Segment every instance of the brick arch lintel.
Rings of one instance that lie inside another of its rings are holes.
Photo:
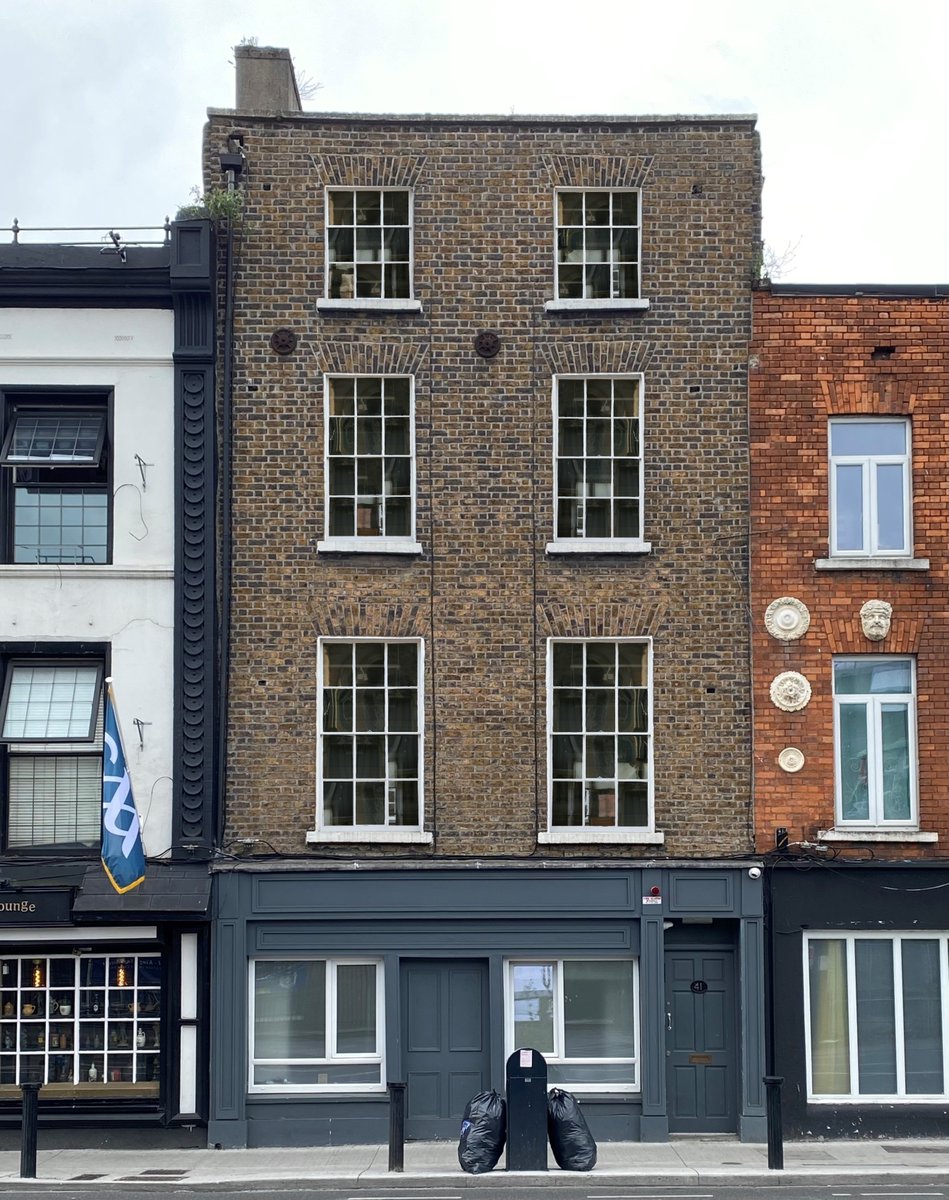
[[[327,186],[348,187],[400,187],[409,188],[415,186],[425,166],[426,156],[372,155],[355,155],[333,154],[331,155],[310,155],[314,172],[321,183]]]
[[[820,379],[821,396],[820,402],[828,416],[856,414],[871,414],[908,416],[914,411],[916,400],[915,383],[886,376],[872,381]]]
[[[913,616],[901,617],[898,611],[894,610],[890,631],[882,641],[872,641],[863,634],[859,617],[859,610],[864,600],[854,601],[854,612],[851,618],[841,617],[824,622],[827,645],[831,653],[836,655],[883,654],[918,654],[923,630],[923,618]],[[866,599],[877,598],[867,595]]]
[[[581,340],[541,346],[539,355],[552,375],[616,374],[645,372],[653,353],[654,348],[650,343],[631,341],[627,339],[607,340]]]
[[[554,187],[599,187],[632,188],[644,186],[654,161],[653,155],[633,156],[581,156],[557,155],[543,158],[544,166]]]
[[[413,342],[388,341],[380,346],[357,340],[349,342],[321,340],[309,347],[321,373],[332,374],[403,375],[415,375],[420,371],[428,353],[428,346]]]
[[[638,602],[624,603],[608,603],[585,606],[573,604],[539,604],[536,609],[538,629],[541,636],[560,638],[629,637],[655,636],[665,623],[667,607],[664,601],[655,599],[644,599]]]
[[[315,596],[309,603],[309,617],[318,636],[334,637],[405,638],[424,638],[430,634],[430,623],[422,606],[417,604],[389,603],[360,599],[327,601]]]

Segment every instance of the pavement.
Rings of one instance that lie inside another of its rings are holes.
[[[220,1187],[232,1184],[320,1181],[335,1181],[355,1189],[379,1183],[424,1180],[457,1187],[511,1184],[553,1187],[559,1183],[577,1185],[587,1178],[609,1185],[757,1184],[850,1183],[901,1175],[949,1177],[949,1140],[850,1140],[785,1142],[783,1171],[768,1170],[766,1145],[742,1143],[729,1136],[675,1136],[668,1143],[604,1142],[598,1146],[598,1164],[589,1176],[560,1170],[550,1157],[548,1173],[504,1171],[504,1157],[491,1174],[467,1175],[459,1168],[455,1142],[406,1143],[403,1174],[389,1174],[387,1145],[215,1150],[207,1149],[118,1150],[110,1149],[43,1149],[40,1131],[36,1181],[102,1185],[123,1183]],[[1,1151],[0,1156],[0,1192],[21,1181],[19,1151]]]

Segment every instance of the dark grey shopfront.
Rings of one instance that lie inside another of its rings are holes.
[[[610,864],[405,868],[361,862],[310,870],[242,864],[214,875],[212,1091],[209,1142],[220,1146],[309,1145],[386,1141],[388,1080],[407,1082],[407,1137],[417,1139],[456,1138],[465,1100],[485,1088],[503,1089],[505,1056],[516,1046],[531,1044],[548,1055],[550,1080],[577,1092],[597,1139],[662,1141],[676,1131],[732,1132],[749,1141],[765,1140],[762,894],[746,863],[674,864],[638,867]]]

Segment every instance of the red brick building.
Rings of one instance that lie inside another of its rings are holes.
[[[945,288],[773,286],[756,290],[750,366],[751,490],[751,588],[755,729],[755,826],[758,852],[775,852],[769,879],[774,995],[774,1071],[786,1077],[785,1106],[793,1131],[890,1134],[944,1128],[949,1092],[949,1032],[942,1027],[947,1006],[949,794],[949,294]]]

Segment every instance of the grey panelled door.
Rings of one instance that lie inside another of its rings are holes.
[[[737,1086],[735,985],[733,952],[725,950],[694,951],[667,950],[665,957],[667,1088],[670,1132],[734,1132],[737,1128]]]
[[[406,1136],[413,1139],[458,1138],[464,1106],[472,1096],[490,1087],[488,1020],[488,963],[477,960],[427,960],[402,962],[401,993],[404,1077],[407,1083],[406,1102]]]

